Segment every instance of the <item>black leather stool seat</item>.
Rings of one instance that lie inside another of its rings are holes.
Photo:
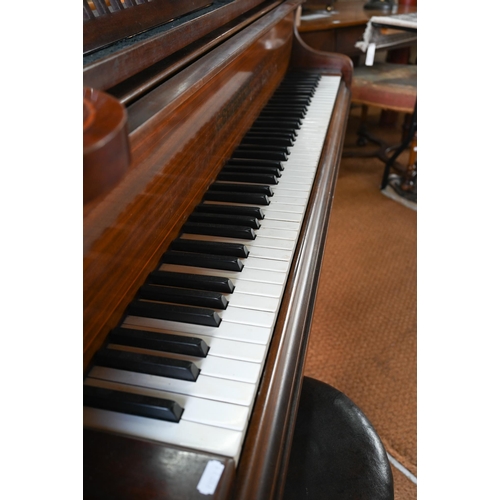
[[[344,394],[332,387],[320,381],[305,376],[303,384],[285,487],[284,500],[326,499],[339,500],[392,500],[394,496],[392,473],[384,447],[374,428],[359,408]]]

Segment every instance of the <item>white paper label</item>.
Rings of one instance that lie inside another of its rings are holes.
[[[375,43],[370,43],[368,46],[366,56],[365,65],[368,66],[372,66],[374,61],[376,45]]]
[[[224,469],[224,465],[220,462],[215,460],[210,460],[207,464],[203,473],[197,486],[198,491],[202,494],[207,495],[212,495],[216,489],[221,476]]]

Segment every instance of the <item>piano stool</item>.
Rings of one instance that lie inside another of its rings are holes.
[[[394,499],[393,477],[385,449],[374,428],[360,409],[343,393],[323,382],[304,376],[283,498],[285,500],[327,499],[344,500],[390,500]]]
[[[382,180],[381,189],[386,188],[391,168],[395,168],[402,176],[402,188],[411,189],[416,174],[415,155],[411,154],[407,166],[400,165],[395,161],[403,151],[411,146],[411,152],[416,151],[416,111],[417,89],[417,66],[413,65],[385,63],[374,63],[374,66],[360,66],[354,68],[351,90],[352,94],[351,103],[362,104],[362,113],[360,126],[358,130],[358,146],[365,146],[368,141],[377,144],[380,148],[374,151],[345,150],[343,157],[377,157],[385,163],[385,168]],[[391,146],[369,132],[365,123],[369,106],[405,113],[412,116],[410,122],[403,134],[401,144]]]

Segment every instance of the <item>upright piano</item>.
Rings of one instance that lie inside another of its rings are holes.
[[[110,0],[84,0],[84,262],[83,389],[84,497],[91,499],[280,499],[291,444],[317,284],[349,110],[352,63],[346,56],[313,50],[304,44],[297,32],[301,0]]]

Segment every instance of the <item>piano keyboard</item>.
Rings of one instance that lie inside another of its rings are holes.
[[[173,242],[130,306],[121,326],[110,333],[105,346],[96,355],[84,383],[84,426],[230,457],[238,460],[294,252],[341,79],[337,76],[291,75],[286,77],[206,194],[185,225],[179,238]]]

